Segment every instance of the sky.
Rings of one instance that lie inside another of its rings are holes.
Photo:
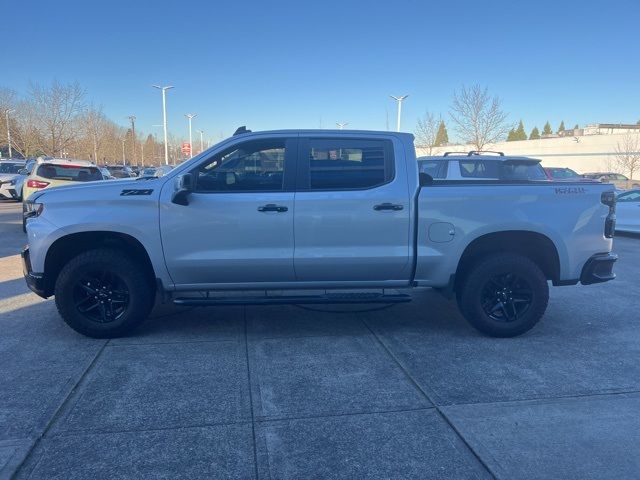
[[[357,1],[214,1],[192,0],[181,2],[118,0],[103,2],[84,1],[0,0],[0,15],[3,19],[0,84],[26,94],[30,83],[78,82],[87,90],[87,100],[100,107],[113,120],[125,127],[128,115],[137,115],[136,130],[161,135],[162,112],[161,95],[152,84],[173,85],[167,96],[168,126],[173,135],[188,137],[187,113],[196,113],[192,129],[203,129],[205,140],[216,141],[243,125],[253,130],[288,128],[335,128],[336,122],[348,122],[348,128],[382,130],[395,127],[396,104],[388,95],[409,95],[403,104],[402,131],[413,131],[418,118],[427,110],[447,120],[452,94],[464,85],[480,84],[499,97],[511,123],[523,119],[527,132],[549,120],[555,129],[563,119],[568,129],[575,124],[635,122],[640,118],[640,65],[638,61],[640,2],[623,0],[613,2],[481,1],[429,0]],[[450,124],[450,138],[456,136]]]

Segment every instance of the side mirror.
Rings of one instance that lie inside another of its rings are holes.
[[[421,172],[419,174],[419,185],[422,187],[433,185],[434,181],[433,177],[427,173]]]
[[[195,186],[194,175],[190,173],[186,173],[179,176],[175,179],[174,190],[171,201],[176,204],[186,206],[189,204],[188,200],[188,196],[193,190]]]
[[[29,175],[29,171],[25,168],[24,169],[20,169],[18,172],[18,174],[23,175]]]

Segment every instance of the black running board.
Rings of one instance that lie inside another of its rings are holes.
[[[173,299],[173,304],[181,306],[216,306],[239,305],[272,305],[295,304],[379,304],[405,303],[411,301],[412,297],[407,294],[388,294],[366,293],[329,293],[322,295],[306,295],[241,297],[243,296],[231,297],[186,297]]]

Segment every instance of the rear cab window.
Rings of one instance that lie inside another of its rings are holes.
[[[103,180],[103,176],[97,167],[93,166],[51,164],[44,163],[39,165],[36,171],[36,175],[41,178],[53,180],[72,181],[85,182]]]

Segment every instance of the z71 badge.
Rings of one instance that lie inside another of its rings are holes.
[[[122,191],[120,195],[123,196],[131,196],[150,195],[153,191],[153,189],[126,189]]]

